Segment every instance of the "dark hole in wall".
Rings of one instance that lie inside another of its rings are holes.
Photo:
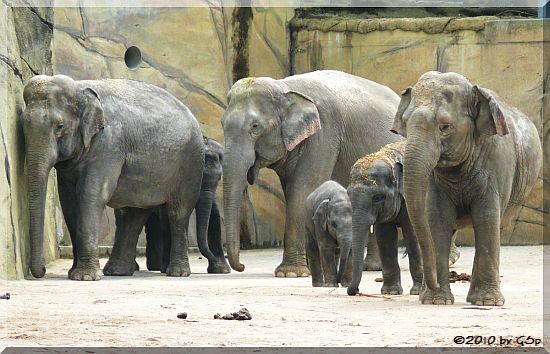
[[[136,69],[140,66],[142,59],[142,57],[141,52],[139,48],[135,46],[130,46],[126,51],[124,56],[124,60],[127,67],[131,69]]]

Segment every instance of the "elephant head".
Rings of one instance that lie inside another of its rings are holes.
[[[313,217],[315,228],[315,233],[317,236],[324,235],[329,238],[331,237],[337,240],[340,251],[340,257],[336,282],[341,283],[346,267],[351,249],[352,239],[352,209],[348,199],[335,198],[331,200],[327,199],[323,200],[315,210]]]
[[[433,172],[438,170],[457,171],[473,162],[477,145],[487,138],[496,134],[502,136],[508,134],[508,127],[501,109],[500,99],[494,92],[473,84],[465,77],[456,73],[443,73],[431,71],[422,75],[414,86],[403,91],[392,131],[406,137],[408,141],[405,153],[404,180],[404,194],[410,219],[422,250],[425,281],[429,288],[434,289],[438,288],[434,246],[428,223],[426,208],[426,197],[429,179]]]
[[[51,77],[40,75],[32,78],[24,88],[24,99],[26,107],[22,115],[23,128],[26,148],[25,157],[27,165],[27,179],[29,194],[30,233],[31,247],[31,263],[30,268],[33,276],[39,278],[44,276],[45,272],[43,257],[43,240],[45,199],[48,175],[52,167],[59,162],[75,159],[79,159],[90,145],[93,137],[104,126],[105,121],[100,98],[97,92],[88,87],[79,87],[74,80],[66,76],[60,75]]]
[[[228,246],[228,259],[232,268],[238,271],[244,271],[244,265],[239,262],[240,243],[239,226],[242,196],[247,182],[253,184],[261,168],[269,166],[273,167],[279,162],[286,159],[288,152],[292,151],[303,141],[321,129],[318,109],[312,99],[306,95],[289,89],[283,82],[268,78],[244,78],[235,83],[228,94],[228,106],[222,118],[225,141],[225,148],[223,168],[224,208],[226,234]]]
[[[405,143],[403,141],[388,145],[379,152],[365,156],[357,161],[352,168],[350,174],[350,183],[347,189],[353,212],[352,222],[353,226],[352,259],[353,272],[352,279],[347,291],[349,295],[354,295],[359,291],[358,287],[361,280],[363,265],[363,253],[367,236],[370,228],[376,223],[384,223],[395,219],[399,213],[402,205],[403,167],[401,159],[402,152],[396,150],[404,150]],[[390,149],[394,156],[389,156]]]

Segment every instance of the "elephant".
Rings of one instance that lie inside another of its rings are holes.
[[[522,112],[506,103],[493,91],[475,84],[459,73],[430,71],[423,74],[414,86],[403,91],[392,129],[396,133],[407,137],[403,175],[405,200],[410,219],[422,250],[425,287],[421,290],[420,301],[424,304],[454,304],[454,297],[450,288],[448,272],[449,246],[453,230],[473,225],[475,239],[475,252],[470,286],[466,301],[475,305],[502,306],[506,300],[501,292],[499,274],[501,229],[510,223],[511,219],[535,183],[542,164],[542,149],[536,127]]]
[[[222,274],[230,272],[230,268],[225,258],[221,237],[221,225],[220,216],[216,201],[216,191],[218,183],[222,175],[223,146],[212,138],[204,138],[205,160],[200,195],[197,206],[195,207],[196,215],[197,244],[202,255],[208,259],[209,264],[207,268],[207,273],[217,273]],[[165,214],[161,210],[151,215],[145,224],[147,245],[146,244],[147,270],[159,270],[164,273],[169,262],[170,250],[170,231],[167,225],[167,219]]]
[[[410,295],[418,295],[421,288],[423,275],[420,249],[409,219],[403,195],[403,156],[407,140],[401,140],[395,143],[389,144],[379,151],[365,156],[358,160],[353,166],[350,173],[350,183],[347,189],[353,212],[352,279],[347,291],[348,295],[356,295],[359,291],[358,287],[362,276],[362,261],[365,237],[369,229],[374,225],[374,231],[379,248],[382,265],[383,284],[381,290],[382,294],[401,295],[403,291],[401,284],[401,275],[398,261],[397,228],[401,228],[409,260],[409,267],[413,282],[413,286],[410,290]]]
[[[334,70],[321,70],[277,80],[267,77],[239,79],[228,92],[228,105],[221,119],[224,132],[225,148],[223,168],[224,210],[229,265],[236,271],[243,271],[244,267],[239,258],[239,230],[238,225],[242,193],[247,182],[252,185],[263,167],[271,168],[278,174],[286,201],[286,214],[283,261],[275,270],[275,277],[294,277],[309,276],[304,247],[305,235],[305,199],[317,186],[330,179],[347,187],[351,165],[363,155],[377,151],[383,146],[399,139],[389,131],[399,102],[399,96],[387,87],[364,78]]]
[[[348,258],[351,252],[352,234],[352,207],[345,188],[335,181],[330,180],[323,183],[306,198],[305,204],[306,254],[309,267],[312,277],[312,287],[338,287],[339,283],[346,284],[350,279],[344,279],[344,273],[348,265]],[[336,263],[336,255],[339,249],[339,264]]]
[[[108,263],[104,268],[135,268],[135,260],[125,249],[135,250],[139,232],[153,209],[161,205],[166,209],[172,236],[170,260],[166,273],[170,276],[188,276],[190,272],[187,251],[187,230],[189,217],[199,198],[204,160],[204,147],[201,130],[198,122],[186,106],[165,90],[150,84],[125,79],[83,80],[78,81],[63,75],[48,76],[39,75],[32,78],[25,86],[23,94],[26,107],[21,115],[26,149],[25,154],[28,176],[31,252],[30,271],[35,278],[42,278],[45,273],[43,254],[44,209],[48,174],[52,167],[56,168],[60,203],[73,245],[73,264],[68,273],[69,280],[100,280],[97,238],[102,214],[106,205],[118,210],[114,249]]]

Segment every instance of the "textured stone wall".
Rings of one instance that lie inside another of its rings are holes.
[[[21,125],[18,118],[24,107],[22,92],[24,84],[35,74],[52,74],[50,45],[52,36],[51,21],[53,10],[46,8],[37,9],[7,7],[2,3],[0,7],[0,181],[0,279],[15,279],[24,277],[27,273],[27,260],[29,256],[28,222],[28,202],[26,182],[26,169],[24,163],[24,141]],[[58,205],[55,178],[55,172],[51,173],[46,201],[45,226],[45,260],[50,261],[58,255],[57,243],[63,234],[61,213]]]
[[[148,82],[167,89],[189,107],[200,122],[204,134],[223,143],[223,133],[220,120],[227,103],[226,95],[234,80],[234,47],[236,30],[241,24],[234,8],[212,7],[168,8],[79,8],[55,8],[52,53],[53,72],[57,74],[65,74],[77,79],[126,78]],[[262,56],[257,50],[274,51],[281,54],[276,58],[288,54],[287,37],[279,37],[279,32],[285,33],[285,27],[294,12],[287,10],[253,8],[253,13],[244,24],[247,36],[244,40],[250,51],[248,68],[251,75],[285,77],[288,72],[288,60],[270,61],[263,68],[258,61]],[[274,173],[263,170],[255,186],[250,187],[250,197],[254,207],[254,213],[247,213],[253,220],[248,223],[258,227],[253,246],[270,246],[280,244],[284,227],[284,204],[278,180]],[[128,69],[124,60],[126,49],[131,46],[136,46],[140,49],[143,60],[137,69]],[[111,245],[114,233],[114,221],[112,211],[107,210],[100,245]],[[218,198],[220,208],[222,191],[220,183]],[[145,245],[142,236],[138,245]],[[68,245],[70,241],[66,237],[64,243]]]
[[[344,19],[340,18],[324,19],[294,19],[290,24],[295,37],[293,72],[298,73],[327,68],[343,70],[385,84],[398,93],[415,83],[420,75],[428,70],[451,71],[463,74],[479,85],[495,90],[507,101],[526,113],[535,124],[542,138],[548,138],[548,124],[543,131],[543,123],[548,123],[548,115],[543,115],[542,104],[548,105],[548,97],[543,97],[543,84],[548,88],[549,74],[543,71],[542,55],[543,39],[542,21],[534,19],[508,19],[489,16],[467,18],[456,18],[450,17],[426,18]],[[542,181],[543,171],[534,189],[512,224],[502,232],[502,244],[524,244],[541,243],[543,239],[543,217],[550,209],[550,198],[545,197],[543,204]],[[473,230],[460,231],[457,241],[462,244],[473,244]],[[550,168],[546,166],[544,177],[547,182],[550,177]],[[548,157],[548,145],[544,152]]]

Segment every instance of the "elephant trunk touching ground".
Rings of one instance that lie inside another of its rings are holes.
[[[354,295],[358,293],[359,289],[358,287],[361,280],[363,268],[363,258],[366,239],[370,228],[375,222],[376,218],[364,218],[364,211],[357,210],[353,209],[352,227],[353,231],[352,244],[352,279],[347,291],[348,295]]]
[[[438,145],[434,143],[428,130],[424,134],[421,128],[414,129],[409,128],[408,137],[408,142],[405,152],[405,161],[403,177],[404,181],[404,192],[408,213],[422,251],[423,256],[424,278],[429,288],[436,289],[439,287],[437,279],[436,266],[436,258],[433,241],[429,228],[426,210],[426,198],[429,178],[439,159]]]
[[[31,263],[30,267],[31,273],[34,277],[39,278],[43,277],[45,273],[45,267],[43,258],[44,238],[44,220],[45,204],[48,176],[53,164],[47,155],[47,151],[52,151],[46,147],[30,146],[27,149],[27,182],[29,194],[30,237],[31,255]]]
[[[239,257],[240,251],[240,227],[242,200],[247,181],[252,182],[254,177],[252,169],[254,162],[253,147],[247,148],[242,146],[237,150],[234,149],[237,144],[226,143],[223,166],[223,193],[224,213],[226,229],[227,253],[230,266],[235,270],[240,272],[244,271],[245,267],[240,261]]]

